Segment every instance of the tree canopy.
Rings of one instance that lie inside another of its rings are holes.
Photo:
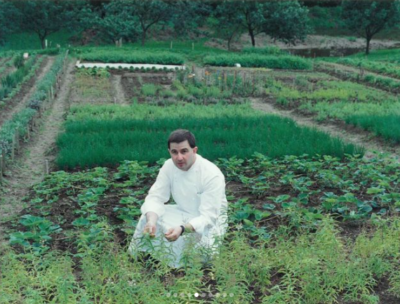
[[[35,32],[38,36],[41,42],[42,48],[45,48],[45,41],[48,35],[59,31],[64,28],[67,28],[74,24],[74,22],[76,15],[76,4],[79,2],[65,1],[60,1],[42,0],[38,1],[32,0],[27,1],[15,2],[15,6],[21,15],[20,24],[20,29]]]
[[[342,5],[342,16],[347,27],[359,36],[366,39],[366,53],[368,56],[370,49],[370,41],[376,34],[383,30],[398,24],[400,20],[400,3],[396,0],[387,0],[385,1],[344,1]]]

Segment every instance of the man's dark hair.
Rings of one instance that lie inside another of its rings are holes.
[[[173,131],[170,135],[168,139],[168,149],[170,149],[170,144],[173,143],[179,143],[183,142],[187,140],[191,148],[197,147],[196,146],[195,137],[190,131],[182,129],[178,129],[178,130]]]

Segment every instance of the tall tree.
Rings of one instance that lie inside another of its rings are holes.
[[[19,12],[16,8],[12,3],[4,1],[0,1],[0,43],[2,44],[5,42],[6,36],[16,30],[19,24],[18,25],[19,16]]]
[[[138,19],[141,37],[142,46],[146,42],[148,31],[151,27],[170,21],[173,15],[173,5],[163,1],[157,0],[131,0],[128,1],[131,5],[133,9],[133,14]]]
[[[370,51],[370,41],[375,35],[383,30],[398,24],[400,20],[400,6],[399,1],[395,0],[375,1],[367,1],[344,1],[342,4],[342,16],[348,29],[356,33],[357,35],[366,39],[366,45],[365,52],[367,56]]]
[[[237,8],[236,1],[232,0],[225,0],[217,6],[212,15],[211,26],[215,31],[216,36],[227,41],[227,46],[229,51],[231,48],[231,43],[241,34],[243,30],[242,21],[243,17],[242,14],[239,14]]]
[[[102,39],[114,43],[119,46],[121,46],[123,40],[135,41],[138,36],[138,24],[137,20],[133,15],[133,8],[131,4],[124,0],[115,0],[108,3],[104,3],[100,9],[85,10],[85,18],[86,28],[88,24],[95,30]]]
[[[21,14],[21,29],[35,32],[38,36],[40,40],[42,48],[45,48],[45,39],[51,34],[60,31],[61,29],[68,28],[73,24],[72,22],[75,17],[75,1],[40,0],[40,1],[31,0],[27,1],[18,1],[14,3],[18,8]]]
[[[308,10],[306,7],[302,6],[296,1],[272,1],[264,4],[263,7],[263,11],[264,21],[261,27],[263,32],[275,39],[280,40],[286,43],[290,43],[295,44],[295,40],[304,40],[310,31],[308,14]]]
[[[207,19],[210,15],[212,10],[211,3],[207,1],[201,0],[174,0],[173,2],[169,2],[172,4],[171,10],[173,11],[171,22],[174,32],[177,37],[187,37],[193,35],[197,35],[201,34],[200,28],[203,26]]]
[[[227,39],[232,38],[233,33],[237,31],[237,25],[241,24],[242,28],[247,31],[251,39],[252,46],[255,46],[255,36],[263,32],[273,38],[289,43],[293,43],[297,40],[303,40],[309,32],[309,28],[308,9],[299,4],[297,1],[275,1],[255,0],[251,1],[243,0],[241,1],[225,1],[218,5],[216,10],[221,28],[225,33]]]
[[[261,33],[263,28],[263,25],[265,21],[263,12],[265,4],[263,1],[257,0],[252,1],[242,0],[237,2],[237,6],[238,12],[242,15],[241,19],[242,21],[242,25],[248,32],[251,39],[252,46],[255,46],[255,36]]]

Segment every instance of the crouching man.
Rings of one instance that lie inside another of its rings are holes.
[[[198,251],[210,252],[214,253],[220,240],[227,230],[227,201],[225,193],[225,179],[222,173],[216,165],[197,154],[197,148],[194,135],[186,130],[179,129],[171,133],[168,140],[168,148],[171,158],[167,160],[160,170],[156,180],[150,189],[144,203],[141,208],[142,215],[137,226],[129,248],[130,252],[134,255],[140,251],[147,251],[159,258],[156,251],[162,251],[161,257],[167,258],[168,264],[172,267],[182,267],[184,259],[184,252],[191,249]],[[164,205],[170,200],[171,196],[177,205]]]

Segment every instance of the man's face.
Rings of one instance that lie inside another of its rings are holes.
[[[174,163],[176,167],[184,171],[185,171],[189,170],[191,166],[192,166],[196,159],[197,147],[191,148],[187,140],[184,141],[179,143],[170,143],[170,145],[169,152]]]

